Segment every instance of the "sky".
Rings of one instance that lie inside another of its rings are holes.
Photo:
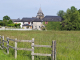
[[[64,10],[66,13],[66,10],[72,6],[74,6],[78,9],[80,9],[80,0],[0,0],[0,20],[2,20],[4,16],[8,15],[11,19],[18,19],[18,18],[22,19],[24,17],[36,17],[38,11],[41,6],[41,8],[45,16],[47,15],[56,16],[57,16],[57,12],[60,10]]]

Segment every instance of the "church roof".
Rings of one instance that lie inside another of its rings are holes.
[[[38,12],[39,13],[43,13],[41,7],[40,8]]]
[[[62,18],[59,16],[45,16],[43,19],[43,21],[62,21]]]

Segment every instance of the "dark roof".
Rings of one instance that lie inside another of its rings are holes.
[[[37,18],[36,18],[31,22],[42,22],[42,20]]]
[[[22,21],[18,18],[19,19],[10,19],[14,22],[18,22]]]
[[[45,16],[43,19],[43,21],[62,21],[62,18],[59,16]]]
[[[37,18],[22,18],[21,22],[41,22],[41,20]]]
[[[21,20],[19,19],[17,19],[13,22],[21,22]]]
[[[21,22],[30,22],[34,20],[36,18],[22,18]]]
[[[25,26],[30,26],[32,25],[26,24],[22,25]]]
[[[22,18],[22,20],[18,19],[13,22],[36,22],[49,21],[62,21],[62,18],[58,16],[45,16],[42,20],[37,18]]]
[[[18,19],[9,19],[12,20],[14,22]]]

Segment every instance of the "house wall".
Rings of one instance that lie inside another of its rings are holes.
[[[20,26],[22,29],[23,22],[13,22],[17,24],[20,23],[21,25]]]
[[[24,22],[24,24],[28,24],[28,22]]]
[[[18,24],[18,23],[22,24],[19,26],[22,28],[24,24],[28,24],[28,22],[13,22]],[[31,25],[31,21],[30,24],[28,25]]]
[[[28,24],[28,22],[24,22],[24,24]],[[28,25],[31,25],[31,21],[30,24]]]
[[[42,26],[42,22],[33,22],[33,29],[36,29],[41,30],[40,26],[41,27]],[[20,25],[21,29],[23,26],[21,25],[26,24],[28,24],[28,22],[23,22],[25,23],[21,22],[13,22],[18,24],[18,23],[22,24]],[[30,24],[28,25],[31,25],[31,21]],[[31,28],[32,30],[32,27]]]
[[[32,26],[29,26],[29,28],[26,27],[28,26],[23,26],[24,29],[28,29],[32,29]]]
[[[41,27],[42,26],[42,22],[33,22],[33,29],[36,29],[41,30],[40,26]]]

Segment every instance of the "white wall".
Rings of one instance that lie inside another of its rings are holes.
[[[28,22],[24,22],[24,24],[28,24]],[[31,21],[30,24],[28,25],[31,25]]]
[[[38,29],[38,30],[41,30],[41,28],[40,28],[42,26],[42,23],[41,22],[33,22],[33,29]],[[40,26],[40,27],[39,26]]]
[[[33,22],[33,29],[36,29],[41,30],[41,28],[39,28],[43,25],[42,24],[41,22]],[[18,24],[19,23],[22,24],[20,26],[22,29],[23,22],[15,22],[13,22]],[[24,24],[28,24],[28,22],[24,22]],[[30,24],[28,25],[31,25],[31,21]]]
[[[23,22],[15,22],[13,22],[18,24],[19,23],[22,24],[20,26],[22,29]]]
[[[18,24],[18,23],[22,24],[20,26],[22,29],[22,25],[27,24],[29,23],[27,22],[22,23],[24,22],[13,22]],[[28,25],[31,25],[31,21],[30,24]]]
[[[24,22],[24,24],[28,24],[28,22]]]

